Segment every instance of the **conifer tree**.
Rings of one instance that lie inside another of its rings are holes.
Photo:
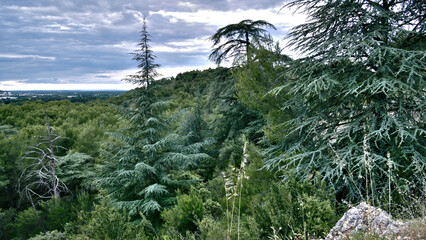
[[[283,101],[280,109],[292,111],[294,117],[280,124],[286,128],[281,144],[277,145],[268,163],[271,168],[287,169],[292,168],[301,176],[308,178],[315,172],[319,172],[341,197],[357,201],[363,199],[372,202],[390,202],[391,197],[401,197],[408,189],[416,196],[424,196],[426,164],[425,159],[425,79],[426,60],[425,44],[425,7],[422,1],[367,0],[351,1],[337,1],[295,0],[286,6],[305,10],[310,15],[307,23],[294,27],[290,34],[291,46],[304,52],[307,56],[294,62],[282,75],[284,83],[270,92]]]
[[[151,89],[145,88],[139,89],[140,96],[132,99],[131,107],[121,109],[121,113],[128,122],[127,127],[122,129],[118,132],[107,133],[111,136],[111,141],[105,143],[102,156],[105,160],[105,165],[103,166],[102,175],[98,180],[100,186],[106,190],[115,205],[128,210],[129,214],[136,216],[140,212],[149,215],[159,211],[163,205],[161,200],[166,200],[170,197],[169,192],[163,183],[169,182],[167,175],[164,171],[164,166],[158,161],[157,161],[164,147],[164,142],[159,141],[165,136],[166,126],[158,114],[164,104],[156,103],[150,95]]]
[[[152,219],[159,216],[160,210],[173,204],[177,189],[188,186],[195,179],[173,179],[172,175],[176,171],[183,171],[195,169],[200,161],[210,157],[201,150],[205,145],[197,135],[196,131],[182,131],[188,135],[171,134],[168,124],[160,114],[168,108],[169,102],[156,99],[153,91],[157,86],[153,85],[148,88],[138,89],[140,96],[132,99],[131,107],[122,110],[122,114],[128,121],[127,128],[123,128],[119,132],[109,133],[111,140],[104,145],[105,150],[102,155],[105,160],[101,176],[98,180],[99,185],[106,190],[115,205],[128,211],[130,215],[137,216],[141,212]]]
[[[133,56],[133,60],[137,61],[139,70],[138,72],[132,75],[129,75],[123,80],[140,86],[144,86],[148,87],[154,81],[155,77],[159,76],[157,69],[160,65],[155,63],[154,61],[156,57],[153,53],[149,44],[151,40],[150,37],[151,37],[147,30],[147,23],[145,17],[143,19],[143,24],[140,36],[140,41],[138,44],[138,48],[135,52],[131,53]]]
[[[194,170],[205,178],[209,177],[216,166],[212,160],[212,158],[209,154],[208,148],[214,143],[214,139],[210,135],[207,124],[203,118],[202,108],[200,100],[200,96],[197,96],[196,106],[187,109],[185,116],[179,124],[176,134],[169,135],[174,136],[174,140],[171,144],[170,152],[164,156],[168,158],[180,161],[179,166],[180,164],[182,170]]]
[[[267,36],[267,32],[264,28],[266,27],[276,29],[274,25],[266,21],[262,20],[254,21],[247,19],[235,24],[230,24],[217,30],[217,32],[209,38],[213,41],[213,46],[214,48],[212,52],[209,56],[209,59],[213,61],[218,65],[229,57],[234,58],[238,58],[245,55],[247,61],[251,60],[250,51],[250,47],[254,38],[265,40],[263,41],[268,40]],[[225,40],[225,43],[221,43],[222,40]]]

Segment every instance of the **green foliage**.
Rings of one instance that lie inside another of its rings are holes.
[[[42,221],[43,212],[40,210],[35,210],[35,209],[31,207],[18,213],[13,223],[14,235],[15,233],[19,240],[20,239],[27,239],[45,230],[45,228]]]
[[[21,169],[17,161],[21,155],[25,148],[24,142],[20,141],[20,136],[14,131],[9,127],[2,126],[4,131],[0,133],[0,208],[6,209],[9,208],[17,207],[18,198],[18,194],[15,190],[16,183],[16,179]]]
[[[19,239],[26,239],[42,232],[46,232],[56,230],[63,231],[66,223],[76,220],[78,211],[83,210],[88,211],[89,209],[84,206],[84,201],[76,202],[74,199],[68,198],[63,198],[59,199],[52,199],[41,204],[37,210],[31,207],[19,212],[12,218],[9,217],[10,221],[7,225],[8,229],[7,234],[9,238],[17,237]]]
[[[147,31],[147,24],[144,16],[143,23],[141,32],[140,41],[138,44],[139,49],[132,53],[133,57],[133,60],[137,61],[139,70],[136,74],[127,76],[124,80],[125,81],[136,84],[141,86],[146,84],[147,88],[151,84],[158,75],[156,69],[161,65],[153,63],[156,57],[150,48],[149,42],[151,41],[149,33]]]
[[[50,200],[50,201],[43,203],[41,207],[42,215],[42,223],[46,231],[54,230],[55,229],[59,230],[63,230],[64,225],[68,222],[76,218],[76,212],[73,211],[76,207],[72,200],[69,199],[65,200],[55,199]]]
[[[348,238],[348,239],[353,240],[385,240],[388,238],[382,237],[376,233],[369,233],[364,231],[360,231],[353,234],[353,235]]]
[[[408,50],[400,44],[401,36],[411,35],[419,40],[424,39],[424,22],[418,21],[424,14],[424,9],[414,1],[401,2],[397,1],[327,1],[299,0],[287,4],[310,12],[310,21],[294,28],[290,34],[291,45],[304,52],[309,56],[294,61],[282,74],[283,83],[269,92],[281,103],[279,110],[291,112],[291,118],[274,124],[282,129],[282,137],[271,151],[267,166],[271,169],[294,169],[296,174],[306,179],[312,174],[319,173],[341,198],[351,201],[367,200],[376,204],[391,203],[391,198],[396,198],[408,188],[418,197],[424,196],[425,176],[425,135],[424,122],[425,96],[424,87],[425,49]]]
[[[189,194],[177,194],[177,203],[172,209],[166,210],[162,212],[162,217],[165,222],[165,227],[170,228],[174,228],[183,235],[187,231],[193,232],[197,230],[197,222],[203,218],[205,211],[202,198],[199,196],[195,190],[191,189]]]
[[[161,113],[167,111],[170,104],[166,101],[156,101],[152,91],[159,86],[153,83],[149,88],[140,89],[139,95],[131,100],[132,107],[123,110],[123,115],[127,117],[129,122],[126,128],[120,132],[110,133],[111,141],[105,144],[105,151],[103,156],[105,160],[102,176],[98,181],[101,187],[106,189],[114,203],[118,206],[127,210],[131,216],[135,216],[141,211],[152,219],[156,217],[162,208],[169,206],[174,202],[174,191],[188,183],[182,180],[176,181],[168,176],[174,171],[193,169],[202,160],[210,157],[201,151],[205,143],[196,142],[200,140],[199,132],[191,131],[191,127],[184,137],[176,134],[167,134],[168,126]]]
[[[268,93],[273,89],[283,83],[280,77],[283,70],[287,69],[288,65],[292,63],[292,59],[287,56],[282,54],[282,50],[277,42],[275,45],[272,39],[267,42],[256,41],[251,47],[253,55],[253,60],[242,66],[232,70],[232,74],[236,80],[235,89],[238,100],[250,109],[260,113],[265,120],[270,123],[261,129],[268,138],[263,140],[263,146],[269,142],[274,143],[282,140],[283,131],[287,127],[280,124],[292,117],[292,112],[287,109],[281,108],[282,100],[288,99],[288,96],[280,95],[280,101],[274,96]]]
[[[45,113],[47,113],[50,119],[51,125],[55,127],[57,133],[65,138],[59,143],[63,147],[95,157],[98,155],[99,143],[104,137],[104,132],[117,129],[118,118],[113,108],[110,107],[107,102],[96,101],[84,103],[72,103],[66,100],[60,101],[43,102],[39,101],[29,102],[25,102],[21,105],[15,104],[9,104],[0,106],[0,125],[10,125],[14,127],[21,139],[20,144],[26,144],[34,136],[43,134],[45,123]]]
[[[247,62],[251,59],[249,49],[253,38],[267,40],[265,27],[276,29],[274,25],[263,20],[252,21],[252,20],[247,19],[235,24],[231,24],[221,28],[217,30],[215,34],[210,37],[210,40],[213,41],[213,47],[215,47],[212,52],[209,56],[209,59],[213,61],[219,65],[222,62],[228,58],[233,58],[237,59],[242,56],[246,56]],[[223,39],[226,39],[225,43],[221,43]]]
[[[333,201],[330,195],[320,186],[316,186],[309,183],[304,183],[293,179],[286,183],[272,183],[269,188],[268,194],[262,194],[254,197],[249,211],[252,212],[254,218],[261,237],[264,238],[273,234],[271,227],[276,230],[280,229],[277,234],[287,237],[309,236],[325,236],[334,224],[337,219]]]
[[[31,238],[28,239],[30,240],[65,240],[69,239],[67,238],[65,233],[55,230],[53,231],[52,231],[40,234],[35,236]]]
[[[95,173],[94,159],[90,156],[86,154],[70,151],[69,150],[68,154],[62,157],[59,157],[58,169],[58,177],[67,185],[69,189],[74,190],[82,189],[89,190],[93,190],[95,186],[93,182],[95,179],[96,174]]]
[[[0,238],[5,239],[9,239],[13,236],[15,232],[14,231],[13,219],[16,215],[16,210],[13,208],[8,209],[4,210],[0,208]]]
[[[278,43],[274,44],[272,39],[265,43],[258,40],[251,46],[253,56],[253,60],[238,68],[234,68],[232,71],[233,76],[236,80],[235,87],[238,100],[251,109],[259,111],[266,116],[270,110],[278,108],[278,106],[273,96],[266,94],[281,83],[279,77],[286,64],[292,61],[288,56],[281,54],[282,50]]]
[[[133,53],[140,71],[124,80],[142,85],[115,100],[77,103],[67,101],[29,102],[0,105],[0,237],[23,239],[39,234],[35,239],[272,239],[323,237],[341,213],[335,198],[356,201],[365,199],[397,211],[421,215],[425,211],[413,205],[424,205],[425,170],[424,151],[424,93],[425,45],[423,16],[425,10],[415,1],[330,1],[296,0],[287,5],[307,9],[312,14],[308,23],[295,28],[291,34],[291,45],[306,53],[304,58],[293,60],[282,54],[282,50],[263,29],[274,25],[263,21],[247,20],[221,28],[211,37],[215,48],[209,58],[219,63],[229,57],[241,60],[239,66],[181,73],[175,77],[154,81],[157,65],[149,45],[149,35],[144,22],[138,50]],[[58,144],[70,150],[59,151],[58,176],[70,187],[71,193],[61,200],[43,203],[37,209],[15,210],[17,200],[14,188],[18,172],[29,163],[16,161],[34,141],[30,137],[43,134],[45,112],[58,132],[65,137]],[[99,204],[91,205],[96,187],[104,188],[107,193],[101,193]]]
[[[147,232],[150,228],[150,223],[143,218],[138,222],[132,222],[127,216],[127,214],[115,209],[110,203],[110,199],[103,194],[102,193],[100,203],[94,205],[94,210],[90,212],[81,211],[78,215],[78,219],[74,222],[68,223],[65,232],[70,239],[112,239],[147,239]]]
[[[208,106],[210,105],[214,112],[213,117],[210,123],[210,128],[214,131],[217,144],[222,144],[227,140],[232,142],[237,139],[244,133],[250,141],[258,141],[263,136],[262,129],[265,123],[262,117],[259,113],[248,108],[239,102],[235,96],[235,81],[230,70],[218,70],[218,75],[214,81],[208,87],[207,92],[209,99]],[[219,146],[218,148],[220,149],[225,146]]]

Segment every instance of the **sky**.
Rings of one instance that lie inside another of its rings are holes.
[[[275,40],[283,41],[291,27],[305,22],[305,16],[283,7],[283,0],[115,0],[0,0],[0,90],[105,90],[109,89],[128,90],[137,87],[120,80],[137,71],[137,64],[129,53],[135,50],[139,39],[143,16],[147,19],[148,31],[151,36],[151,49],[157,57],[155,62],[161,65],[158,70],[162,77],[171,77],[178,73],[197,69],[201,70],[217,67],[214,63],[208,60],[212,45],[208,38],[220,28],[246,19],[257,20],[265,20],[275,25],[278,30],[268,29]]]

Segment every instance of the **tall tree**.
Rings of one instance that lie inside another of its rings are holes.
[[[159,159],[165,147],[161,140],[165,135],[167,127],[164,121],[158,114],[165,109],[165,104],[159,102],[155,102],[150,89],[146,88],[138,89],[138,97],[133,98],[130,107],[122,108],[120,112],[123,117],[128,120],[126,127],[116,132],[107,133],[112,139],[104,144],[104,150],[101,154],[105,161],[100,178],[98,180],[101,187],[105,189],[116,206],[126,209],[130,215],[137,216],[140,211],[147,215],[157,214],[171,196],[166,186],[170,181],[165,170],[168,166],[160,162]]]
[[[162,83],[156,82],[150,88],[138,89],[140,96],[134,99],[131,107],[123,109],[122,114],[128,121],[126,127],[118,132],[110,133],[111,141],[105,143],[102,155],[105,160],[101,176],[97,179],[100,186],[106,190],[115,205],[128,211],[130,215],[136,216],[141,212],[154,221],[159,221],[160,210],[173,204],[177,189],[187,187],[194,179],[175,179],[172,173],[181,171],[192,170],[210,156],[203,152],[203,147],[209,143],[198,138],[194,132],[188,132],[184,130],[182,135],[170,134],[169,125],[162,115],[166,112],[170,106],[169,102],[156,99],[152,90]]]
[[[136,74],[129,75],[122,80],[141,86],[145,85],[148,87],[154,81],[155,77],[159,76],[157,69],[160,65],[155,63],[154,61],[156,57],[151,49],[149,42],[151,41],[150,37],[151,37],[147,30],[147,24],[144,16],[143,24],[140,37],[140,41],[137,46],[139,47],[135,52],[131,53],[134,57],[132,59],[138,62],[138,66],[139,70]]]
[[[240,22],[236,24],[231,24],[221,28],[213,35],[209,38],[213,43],[213,52],[209,55],[209,59],[213,61],[218,65],[226,59],[229,58],[238,58],[242,56],[246,56],[246,60],[249,61],[251,57],[250,56],[250,45],[253,38],[260,39],[258,40],[267,39],[268,34],[264,28],[271,28],[276,29],[274,25],[270,23],[263,20],[253,21],[248,19]],[[222,40],[226,40],[226,42],[221,43]]]
[[[281,143],[276,149],[267,166],[283,169],[293,168],[299,174],[308,178],[314,172],[320,172],[323,177],[341,196],[351,200],[385,201],[390,203],[392,198],[408,191],[416,196],[424,196],[426,164],[425,159],[425,71],[426,67],[425,34],[425,6],[423,1],[367,0],[350,1],[332,0],[328,1],[306,0],[291,1],[287,6],[305,10],[310,14],[309,21],[292,29],[290,36],[292,46],[308,55],[308,56],[293,62],[288,70],[282,72],[285,83],[270,92],[278,97],[284,94],[282,109],[291,109],[295,116],[279,125],[287,127]],[[406,46],[409,41],[414,48]]]

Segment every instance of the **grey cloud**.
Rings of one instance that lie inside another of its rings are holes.
[[[207,57],[209,53],[209,49],[199,43],[187,46],[181,46],[172,43],[179,43],[190,42],[197,38],[201,42],[205,36],[209,36],[217,30],[215,26],[199,23],[180,21],[173,21],[169,18],[156,14],[149,14],[157,11],[194,12],[201,10],[209,10],[226,11],[238,9],[263,9],[280,6],[283,1],[273,0],[229,0],[136,0],[45,0],[41,1],[27,0],[0,0],[0,83],[13,79],[27,79],[26,82],[41,83],[68,82],[83,83],[88,81],[78,76],[92,76],[94,80],[115,81],[110,74],[102,74],[109,71],[122,71],[135,68],[137,64],[133,61],[128,53],[135,49],[142,25],[138,13],[143,13],[147,18],[153,46],[163,46],[167,51],[155,52],[158,63],[165,67],[200,66],[209,64]],[[185,48],[194,49],[186,52]],[[209,40],[205,39],[207,46]]]

